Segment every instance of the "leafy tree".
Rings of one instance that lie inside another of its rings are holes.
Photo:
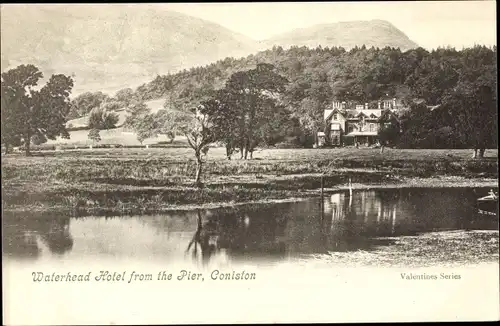
[[[273,65],[259,63],[255,69],[233,73],[227,82],[223,92],[219,93],[219,97],[212,101],[204,102],[200,111],[214,119],[212,128],[215,136],[225,143],[229,156],[235,144],[239,147],[242,158],[247,159],[249,152],[251,157],[255,147],[263,141],[263,131],[269,123],[275,112],[283,106],[278,106],[280,95],[284,92],[287,79],[276,73]],[[214,118],[218,116],[223,118]]]
[[[1,142],[5,147],[6,153],[10,152],[11,147],[21,145],[22,138],[21,131],[18,127],[20,123],[17,121],[18,119],[17,115],[21,104],[21,99],[25,92],[20,89],[9,86],[7,86],[2,77],[1,92]]]
[[[118,114],[114,113],[115,112],[108,111],[101,107],[94,109],[90,112],[88,126],[92,129],[96,129],[100,130],[107,129],[111,129],[115,128],[119,118]]]
[[[236,118],[238,115],[238,106],[235,105],[238,101],[236,94],[230,93],[223,89],[223,90],[218,91],[215,97],[203,102],[200,109],[202,113],[211,117],[213,137],[225,146],[227,159],[230,160],[232,155],[237,149],[242,138],[242,134],[239,122]]]
[[[100,108],[104,109],[105,111],[112,112],[118,111],[124,108],[124,104],[114,99],[107,99],[101,103]]]
[[[114,99],[116,101],[120,103],[124,107],[128,107],[132,102],[137,101],[134,92],[131,88],[127,88],[120,90],[115,94]]]
[[[68,118],[70,119],[79,118],[85,116],[90,113],[92,109],[100,107],[102,103],[110,99],[109,96],[101,92],[97,92],[93,93],[91,92],[87,92],[77,96],[76,98],[71,101],[71,111]]]
[[[146,115],[142,116],[133,124],[133,128],[136,133],[138,141],[142,144],[145,139],[149,138],[156,137],[158,133],[158,123],[155,118],[155,116],[151,114]]]
[[[55,139],[58,135],[69,139],[69,135],[65,127],[66,118],[70,109],[70,103],[69,98],[73,84],[71,77],[59,74],[51,76],[46,84],[39,90],[33,89],[44,75],[33,65],[21,65],[2,74],[2,139],[7,149],[12,145],[22,142],[25,148],[25,153],[29,157],[32,137],[36,137],[37,141],[48,139]]]
[[[463,143],[473,148],[473,158],[482,158],[486,149],[494,147],[498,134],[498,125],[497,127],[498,116],[496,107],[496,95],[493,89],[486,85],[470,85],[458,88],[454,91],[446,95],[444,99],[444,109],[453,112],[454,119],[452,120],[456,129],[459,133]]]
[[[430,118],[430,109],[422,102],[420,103],[413,103],[410,105],[410,109],[402,113],[399,118],[402,131],[400,142],[403,147],[410,148],[420,148],[425,142],[430,132],[434,127],[433,122]]]
[[[140,101],[135,101],[131,103],[130,103],[127,108],[126,110],[128,115],[127,116],[125,120],[124,125],[126,127],[133,128],[136,123],[140,122],[143,117],[149,114],[151,110],[144,102]]]
[[[400,124],[396,116],[389,110],[384,110],[381,115],[378,121],[379,125],[378,137],[380,142],[380,152],[383,153],[385,146],[390,146],[388,145],[394,146],[397,142],[399,138],[400,134]]]
[[[100,142],[101,140],[100,134],[100,130],[98,129],[91,129],[88,134],[88,138],[94,142],[95,143]]]
[[[154,117],[156,121],[157,125],[157,132],[160,136],[162,134],[167,136],[172,143],[175,138],[176,134],[179,130],[177,126],[177,120],[172,118],[177,117],[177,113],[175,110],[159,110]],[[172,114],[171,111],[175,111]]]

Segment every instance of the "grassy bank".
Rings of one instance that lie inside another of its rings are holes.
[[[332,190],[344,188],[350,180],[356,188],[386,186],[468,186],[483,185],[494,186],[498,177],[497,150],[488,150],[484,160],[474,160],[470,158],[471,151],[461,150],[407,150],[389,149],[382,155],[375,149],[287,149],[265,150],[254,153],[254,160],[226,160],[224,148],[212,148],[203,169],[204,188],[198,189],[193,186],[195,164],[191,150],[187,148],[113,148],[111,149],[52,151],[36,153],[32,158],[14,154],[2,158],[2,201],[5,210],[70,210],[80,214],[102,211],[120,213],[147,213],[188,206],[226,205],[267,200],[286,200],[300,197],[317,196],[322,174],[324,187]]]

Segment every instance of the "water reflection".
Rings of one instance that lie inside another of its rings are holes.
[[[395,189],[389,190],[342,192],[326,196],[322,203],[318,198],[299,202],[243,206],[206,210],[178,211],[160,215],[115,217],[110,218],[96,217],[74,218],[45,214],[11,213],[3,215],[3,257],[41,259],[48,257],[52,259],[90,257],[94,258],[107,257],[138,258],[164,261],[194,259],[204,264],[215,261],[261,260],[278,261],[298,255],[334,251],[370,250],[380,245],[390,245],[392,241],[383,238],[417,234],[430,231],[465,229],[498,229],[498,218],[480,216],[475,213],[474,203],[481,190],[461,189]]]
[[[56,255],[62,255],[73,248],[73,239],[69,229],[70,221],[69,217],[54,216],[50,214],[41,214],[28,218],[18,216],[12,217],[3,215],[3,221],[2,230],[3,228],[2,242],[3,252],[16,257],[31,259],[36,258],[44,252],[49,252]]]
[[[197,210],[197,229],[187,247],[186,252],[191,253],[194,259],[201,257],[202,263],[207,264],[214,255],[222,255],[235,259],[252,257],[257,260],[267,257],[281,258],[285,257],[286,247],[283,237],[286,223],[286,216],[275,215],[275,209],[268,207],[242,208],[222,209],[205,211]]]

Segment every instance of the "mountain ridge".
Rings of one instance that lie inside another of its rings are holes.
[[[362,45],[350,31],[339,31],[339,27],[354,22],[320,24],[288,32],[263,41],[258,41],[210,21],[169,10],[159,10],[150,5],[138,7],[130,4],[122,4],[105,11],[101,5],[10,5],[1,7],[1,36],[2,50],[1,55],[2,71],[22,64],[31,63],[39,66],[47,77],[54,73],[62,73],[74,76],[75,80],[74,94],[90,91],[101,91],[109,93],[128,87],[137,87],[159,75],[176,72],[193,67],[206,65],[228,57],[243,57],[277,45],[288,47],[293,45],[314,47],[318,46],[341,46],[348,49],[354,45]],[[395,37],[386,36],[383,42],[370,41],[366,46],[376,45],[382,47],[387,44],[406,48],[417,45],[388,21],[374,20],[380,31],[384,25],[389,30],[384,32]],[[365,21],[356,21],[357,25]]]
[[[356,46],[377,47],[382,48],[388,46],[400,48],[403,51],[418,47],[418,44],[409,39],[409,37],[391,23],[385,20],[375,19],[371,20],[366,20],[346,21],[331,23],[323,23],[295,29],[291,31],[279,34],[260,42],[263,47],[270,47],[274,45],[283,47],[300,46],[316,47],[320,45],[332,47],[333,46],[342,47],[349,49]]]

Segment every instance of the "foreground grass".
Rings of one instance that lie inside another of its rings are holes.
[[[426,267],[437,266],[441,267],[485,263],[498,263],[499,257],[498,247],[499,243],[499,231],[468,231],[460,230],[458,231],[449,231],[425,233],[417,236],[407,236],[392,238],[382,238],[390,241],[390,245],[380,246],[373,251],[339,252],[332,252],[328,254],[312,255],[301,260],[310,264],[340,264],[344,266],[405,267]]]
[[[120,213],[141,213],[156,212],[173,208],[212,205],[216,203],[228,205],[266,200],[287,200],[300,197],[317,196],[323,175],[323,184],[329,191],[346,187],[350,179],[355,188],[386,186],[468,186],[497,184],[498,173],[497,150],[488,150],[484,160],[474,160],[470,158],[471,150],[409,150],[387,149],[383,155],[376,149],[271,149],[255,152],[253,160],[226,159],[224,148],[212,148],[204,166],[204,188],[198,189],[192,185],[195,168],[192,150],[185,148],[115,148],[113,149],[49,151],[37,153],[31,158],[13,154],[2,158],[2,202],[5,210],[71,210],[78,214],[94,213],[101,211]]]

